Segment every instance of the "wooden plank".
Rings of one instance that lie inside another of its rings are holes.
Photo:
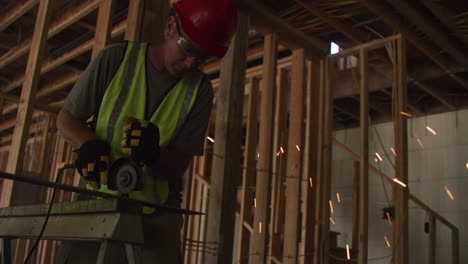
[[[429,247],[428,264],[435,264],[436,262],[436,240],[437,234],[436,219],[433,215],[429,215]]]
[[[390,0],[389,2],[397,11],[401,13],[408,18],[424,33],[435,43],[451,56],[452,59],[457,62],[462,66],[468,67],[468,58],[467,53],[463,51],[463,47],[460,47],[453,39],[450,35],[443,31],[438,22],[431,17],[429,17],[424,13],[419,5],[417,5],[411,1],[401,0]]]
[[[265,48],[261,98],[260,105],[260,117],[258,151],[259,155],[257,163],[257,171],[255,195],[257,206],[255,210],[253,226],[254,231],[252,234],[252,256],[251,261],[254,263],[263,263],[265,259],[267,220],[269,183],[271,168],[272,146],[271,147],[272,134],[273,108],[274,98],[276,59],[276,55],[278,44],[278,40],[276,34],[269,34],[264,37]]]
[[[143,14],[144,0],[131,0],[133,1],[129,1],[128,16],[127,21],[128,21],[128,25],[125,34],[125,38],[126,40],[138,42],[140,40],[141,34],[141,27],[143,19]]]
[[[50,38],[54,36],[63,30],[83,17],[87,15],[96,9],[99,3],[99,0],[85,0],[79,2],[79,4],[63,13],[52,22],[46,37]],[[14,51],[0,61],[0,69],[1,69],[8,65],[32,49],[33,42],[33,36],[25,38]]]
[[[210,179],[211,184],[210,188],[208,218],[208,224],[206,240],[217,243],[216,252],[205,256],[205,263],[211,264],[218,263],[228,263],[232,262],[235,219],[237,180],[240,174],[240,168],[239,164],[241,156],[241,131],[245,78],[245,71],[249,18],[241,12],[238,15],[238,26],[235,36],[227,53],[223,60],[221,70],[221,87],[218,92],[214,150],[212,170],[211,175],[217,175]]]
[[[407,130],[407,117],[399,113],[406,111],[407,92],[406,81],[406,46],[405,39],[399,38],[394,42],[395,78],[396,87],[395,94],[395,138],[395,148],[397,155],[396,159],[395,174],[398,179],[404,183],[408,183],[408,153]],[[407,264],[408,262],[408,188],[394,185],[394,196],[396,217],[393,238],[393,258],[396,263]]]
[[[244,153],[243,174],[241,194],[239,220],[241,224],[253,215],[249,212],[252,208],[253,199],[254,197],[252,187],[255,186],[255,174],[257,154],[258,132],[258,114],[259,106],[258,102],[260,95],[260,80],[257,78],[251,78],[249,81],[250,85],[250,89],[248,101],[248,108],[246,130],[246,140]],[[248,258],[250,247],[250,233],[243,225],[239,228],[238,239],[239,243],[236,258],[239,264],[248,264],[249,258]]]
[[[299,203],[302,156],[301,148],[303,148],[302,139],[304,124],[303,115],[304,117],[304,91],[305,85],[304,81],[305,61],[305,52],[303,49],[293,50],[292,72],[291,81],[289,120],[289,126],[290,130],[288,139],[286,185],[286,208],[284,233],[283,264],[290,264],[297,263],[298,228],[299,220],[299,211],[300,205]]]
[[[282,254],[281,249],[281,237],[283,232],[284,220],[284,210],[285,205],[284,200],[284,192],[285,188],[284,183],[286,176],[286,167],[287,155],[283,153],[287,148],[288,144],[287,140],[288,136],[287,121],[287,103],[289,100],[289,90],[290,86],[289,75],[289,71],[283,68],[279,70],[279,73],[277,78],[279,84],[276,90],[275,103],[273,132],[273,153],[276,153],[272,163],[272,177],[270,207],[269,233],[271,237],[268,242],[268,254],[267,263],[271,263],[273,257],[281,258]]]
[[[358,249],[359,239],[359,222],[360,200],[360,183],[359,185],[360,177],[360,166],[359,161],[354,161],[353,164],[354,171],[353,196],[353,213],[352,217],[353,221],[352,226],[352,248],[354,249]]]
[[[253,25],[255,25],[257,30],[265,34],[275,32],[281,40],[281,43],[291,49],[305,48],[308,55],[319,59],[328,53],[329,44],[319,38],[308,35],[302,31],[290,25],[285,21],[276,15],[270,10],[262,4],[257,1],[243,0],[237,1],[238,8],[250,15],[251,15]]]
[[[321,108],[320,113],[321,117],[319,131],[319,142],[318,165],[317,188],[318,196],[316,210],[315,230],[314,259],[314,264],[328,263],[329,257],[329,239],[330,223],[329,219],[330,215],[329,203],[331,188],[331,170],[332,148],[333,114],[333,91],[334,71],[333,64],[328,56],[325,65],[325,81],[322,89],[320,104]]]
[[[459,241],[459,232],[457,228],[453,228],[455,229],[452,229],[452,264],[459,264],[460,262],[460,257],[459,246],[460,248]]]
[[[299,254],[304,256],[298,260],[304,264],[313,262],[313,256],[309,253],[313,249],[314,237],[314,226],[313,222],[315,218],[315,213],[316,189],[312,185],[317,182],[317,165],[318,143],[319,112],[319,101],[321,89],[323,72],[323,61],[307,61],[307,76],[306,112],[305,148],[304,146],[305,162],[302,183],[302,190],[303,194],[302,203],[302,242]]]
[[[16,20],[29,11],[39,3],[39,0],[23,0],[21,1],[16,1],[16,4],[10,8],[6,10],[3,14],[0,15],[0,32],[7,28],[10,25],[16,21]]]
[[[35,92],[38,85],[40,65],[43,55],[52,7],[48,0],[41,0],[39,6],[33,37],[33,41],[27,64],[26,73],[26,77],[21,94],[21,99],[17,116],[17,124],[15,128],[12,143],[14,147],[10,148],[8,163],[6,171],[12,173],[19,173],[22,169],[24,152],[29,131],[30,122],[32,114],[32,107],[34,103]],[[0,204],[1,208],[11,205],[11,201],[14,185],[13,181],[5,181]]]
[[[360,121],[360,167],[359,188],[360,192],[359,205],[359,235],[358,258],[358,264],[367,264],[368,254],[368,210],[369,205],[368,201],[369,195],[369,191],[368,187],[369,183],[368,179],[369,151],[369,116],[368,93],[368,85],[367,81],[368,71],[368,55],[367,50],[361,48],[360,53]]]
[[[96,27],[95,35],[94,40],[94,44],[91,57],[94,58],[98,53],[102,49],[109,43],[111,36],[112,22],[112,18],[114,7],[114,0],[101,0],[99,5],[99,9]]]

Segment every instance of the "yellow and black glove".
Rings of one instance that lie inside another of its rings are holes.
[[[82,178],[85,183],[90,185],[96,190],[100,189],[102,183],[107,185],[107,182],[109,167],[110,145],[106,142],[101,140],[91,140],[83,143],[77,151],[77,158],[75,162],[75,166]]]
[[[126,117],[124,121],[123,132],[123,138],[121,144],[123,153],[139,164],[143,164],[150,165],[159,159],[160,149],[159,142],[160,136],[158,127],[154,124],[146,120],[142,120],[131,117]]]

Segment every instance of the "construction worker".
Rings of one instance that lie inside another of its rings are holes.
[[[131,156],[144,164],[144,190],[129,192],[131,198],[178,207],[181,203],[182,177],[194,155],[202,155],[205,136],[213,101],[213,91],[210,80],[197,68],[210,57],[222,58],[226,53],[237,24],[237,11],[233,0],[181,0],[173,4],[164,27],[164,41],[157,43],[139,43],[127,42],[108,46],[97,55],[83,73],[69,94],[57,118],[57,128],[64,138],[78,149],[77,153],[76,166],[87,188],[113,193],[107,186],[108,165],[118,157]],[[145,207],[143,220],[144,238],[143,255],[144,263],[180,263],[180,233],[182,218],[180,214],[155,212],[150,208]],[[57,257],[57,263],[91,263],[96,261],[99,245],[91,243],[64,243]],[[110,263],[126,263],[125,251],[121,245],[110,245],[111,257]],[[94,131],[86,125],[86,120],[94,115]]]

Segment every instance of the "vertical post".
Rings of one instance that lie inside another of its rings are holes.
[[[16,174],[22,170],[25,149],[27,140],[29,137],[29,130],[35,96],[40,77],[40,70],[51,15],[52,5],[50,0],[41,0],[39,6],[29,55],[26,69],[25,78],[22,89],[16,119],[17,123],[15,127],[9,154],[7,168],[7,172]],[[13,181],[8,180],[4,180],[0,207],[6,207],[12,204],[11,199],[14,187]]]
[[[304,153],[305,151],[304,177],[302,181],[303,189],[303,202],[302,206],[303,210],[302,221],[302,241],[300,253],[304,257],[299,259],[304,264],[313,262],[313,255],[309,253],[313,249],[314,237],[314,226],[313,224],[315,211],[316,189],[313,185],[317,180],[317,168],[318,140],[319,114],[319,101],[321,89],[320,90],[322,79],[323,61],[308,61],[307,80],[306,111],[306,131]]]
[[[333,114],[333,85],[334,65],[329,57],[327,57],[325,68],[325,75],[326,77],[322,92],[320,116],[321,116],[320,125],[318,163],[317,192],[317,199],[315,229],[314,252],[314,264],[328,263],[329,257],[329,249],[330,215],[329,202],[331,190],[331,170],[332,148]]]
[[[361,48],[360,53],[360,163],[360,177],[359,184],[360,188],[359,209],[359,236],[358,259],[358,264],[367,264],[368,248],[368,167],[369,151],[368,144],[369,140],[368,135],[369,119],[368,98],[367,75],[368,71],[367,58],[367,51]]]
[[[407,93],[406,88],[406,45],[404,37],[400,36],[395,42],[395,51],[396,57],[394,61],[394,70],[396,75],[395,84],[396,82],[395,101],[395,138],[396,154],[397,152],[395,173],[397,178],[402,182],[407,183],[408,179],[407,122],[406,116],[402,115],[401,112],[406,110]],[[394,263],[408,264],[408,189],[396,184],[394,187],[395,207],[396,217],[393,237],[394,239],[393,246]]]
[[[152,43],[156,43],[160,41],[164,40],[164,36],[163,31],[165,24],[167,20],[170,2],[169,0],[162,0],[158,1],[145,1],[143,13],[143,19],[141,33],[141,41]]]
[[[204,263],[216,264],[232,263],[232,257],[236,211],[237,180],[241,172],[239,164],[241,157],[241,128],[245,79],[245,71],[249,22],[249,17],[239,11],[237,30],[229,50],[221,64],[221,84],[218,94],[215,135],[216,140],[214,146],[212,173],[209,200],[207,242],[216,242],[216,254],[207,254]]]
[[[431,213],[429,216],[429,253],[428,260],[429,258],[428,264],[435,264],[436,262],[436,238],[437,230],[436,223],[436,219]]]
[[[108,44],[111,37],[112,19],[113,10],[114,4],[114,0],[101,0],[99,7],[97,22],[94,40],[94,44],[92,52],[92,58],[94,58],[98,53],[103,48]]]
[[[246,141],[244,155],[244,167],[241,194],[239,223],[239,244],[236,258],[239,264],[248,263],[249,259],[250,239],[251,235],[249,230],[244,226],[244,222],[250,219],[251,214],[249,212],[252,207],[253,199],[253,193],[251,188],[255,185],[255,175],[257,151],[258,125],[258,104],[260,81],[258,78],[252,77],[249,82],[250,84],[250,91],[248,101],[248,108],[246,130]]]
[[[460,263],[459,244],[459,233],[458,229],[454,228],[456,229],[452,229],[452,264],[458,264]]]
[[[125,34],[125,38],[126,40],[138,42],[140,40],[141,36],[141,29],[143,18],[143,14],[144,0],[130,0],[129,2],[128,15],[127,24],[127,28]]]
[[[273,106],[275,79],[277,44],[278,46],[277,36],[273,34],[265,35],[263,75],[262,82],[259,134],[259,141],[258,148],[259,156],[257,164],[256,190],[255,195],[257,206],[255,210],[254,217],[252,239],[252,263],[264,263],[265,257],[265,245],[267,229],[268,192],[269,188],[269,180],[271,169],[272,147],[271,149],[272,134]]]
[[[359,235],[359,227],[360,195],[360,187],[359,183],[360,179],[360,166],[358,161],[354,161],[353,163],[354,169],[354,174],[353,195],[353,213],[352,234],[352,246],[355,251],[358,247]]]
[[[282,243],[281,239],[282,235],[282,229],[284,221],[284,183],[286,171],[287,154],[281,152],[281,149],[287,149],[287,140],[288,135],[287,124],[287,103],[289,99],[289,88],[290,84],[288,74],[288,70],[284,69],[279,69],[278,80],[279,84],[276,90],[275,102],[273,136],[273,153],[276,153],[272,163],[272,177],[270,207],[270,227],[269,232],[270,236],[267,263],[272,263],[272,257],[280,259],[282,253],[280,249]]]
[[[288,139],[286,185],[286,207],[283,252],[283,263],[287,264],[297,263],[297,255],[299,215],[299,193],[301,175],[302,147],[302,135],[304,123],[303,117],[304,101],[304,82],[305,60],[305,54],[304,49],[297,49],[292,51],[292,75],[290,97],[289,126],[290,130]]]

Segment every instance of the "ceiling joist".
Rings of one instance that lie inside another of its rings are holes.
[[[39,0],[22,0],[17,2],[15,5],[8,9],[0,15],[0,32],[7,28],[9,26],[13,23],[19,18],[38,4]]]

